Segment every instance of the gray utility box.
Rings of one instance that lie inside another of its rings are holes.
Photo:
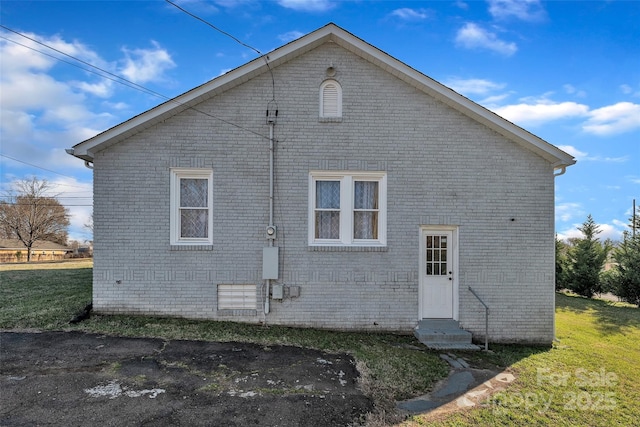
[[[279,247],[263,247],[263,280],[278,280],[279,264]]]

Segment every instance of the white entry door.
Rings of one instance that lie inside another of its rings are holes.
[[[427,229],[421,229],[420,264],[420,318],[436,318],[451,319],[455,318],[455,282],[454,257],[455,251],[454,230],[440,229]]]

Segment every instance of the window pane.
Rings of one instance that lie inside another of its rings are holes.
[[[317,211],[315,215],[315,239],[339,239],[340,234],[340,212],[332,211]]]
[[[316,181],[316,209],[340,209],[340,181]]]
[[[206,179],[189,179],[185,178],[180,180],[180,207],[207,207],[207,185],[208,183]]]
[[[181,222],[180,227],[180,237],[187,238],[208,238],[208,209],[182,209],[180,212],[180,218]]]
[[[364,211],[354,212],[354,239],[378,239],[378,212]]]
[[[378,182],[362,181],[356,181],[354,189],[355,194],[354,201],[354,209],[378,209]]]

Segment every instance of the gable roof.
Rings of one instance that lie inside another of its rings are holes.
[[[268,71],[269,67],[274,68],[325,43],[332,42],[380,67],[400,79],[473,119],[483,124],[509,139],[544,158],[563,173],[565,168],[577,162],[572,156],[540,138],[454,91],[332,23],[276,49],[262,57],[257,58],[231,71],[134,117],[74,146],[68,153],[89,162],[93,161],[94,153],[119,142],[204,101],[245,82],[256,76]]]

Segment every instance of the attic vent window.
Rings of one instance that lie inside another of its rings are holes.
[[[340,84],[334,80],[327,80],[320,86],[320,118],[342,118],[342,90]]]

